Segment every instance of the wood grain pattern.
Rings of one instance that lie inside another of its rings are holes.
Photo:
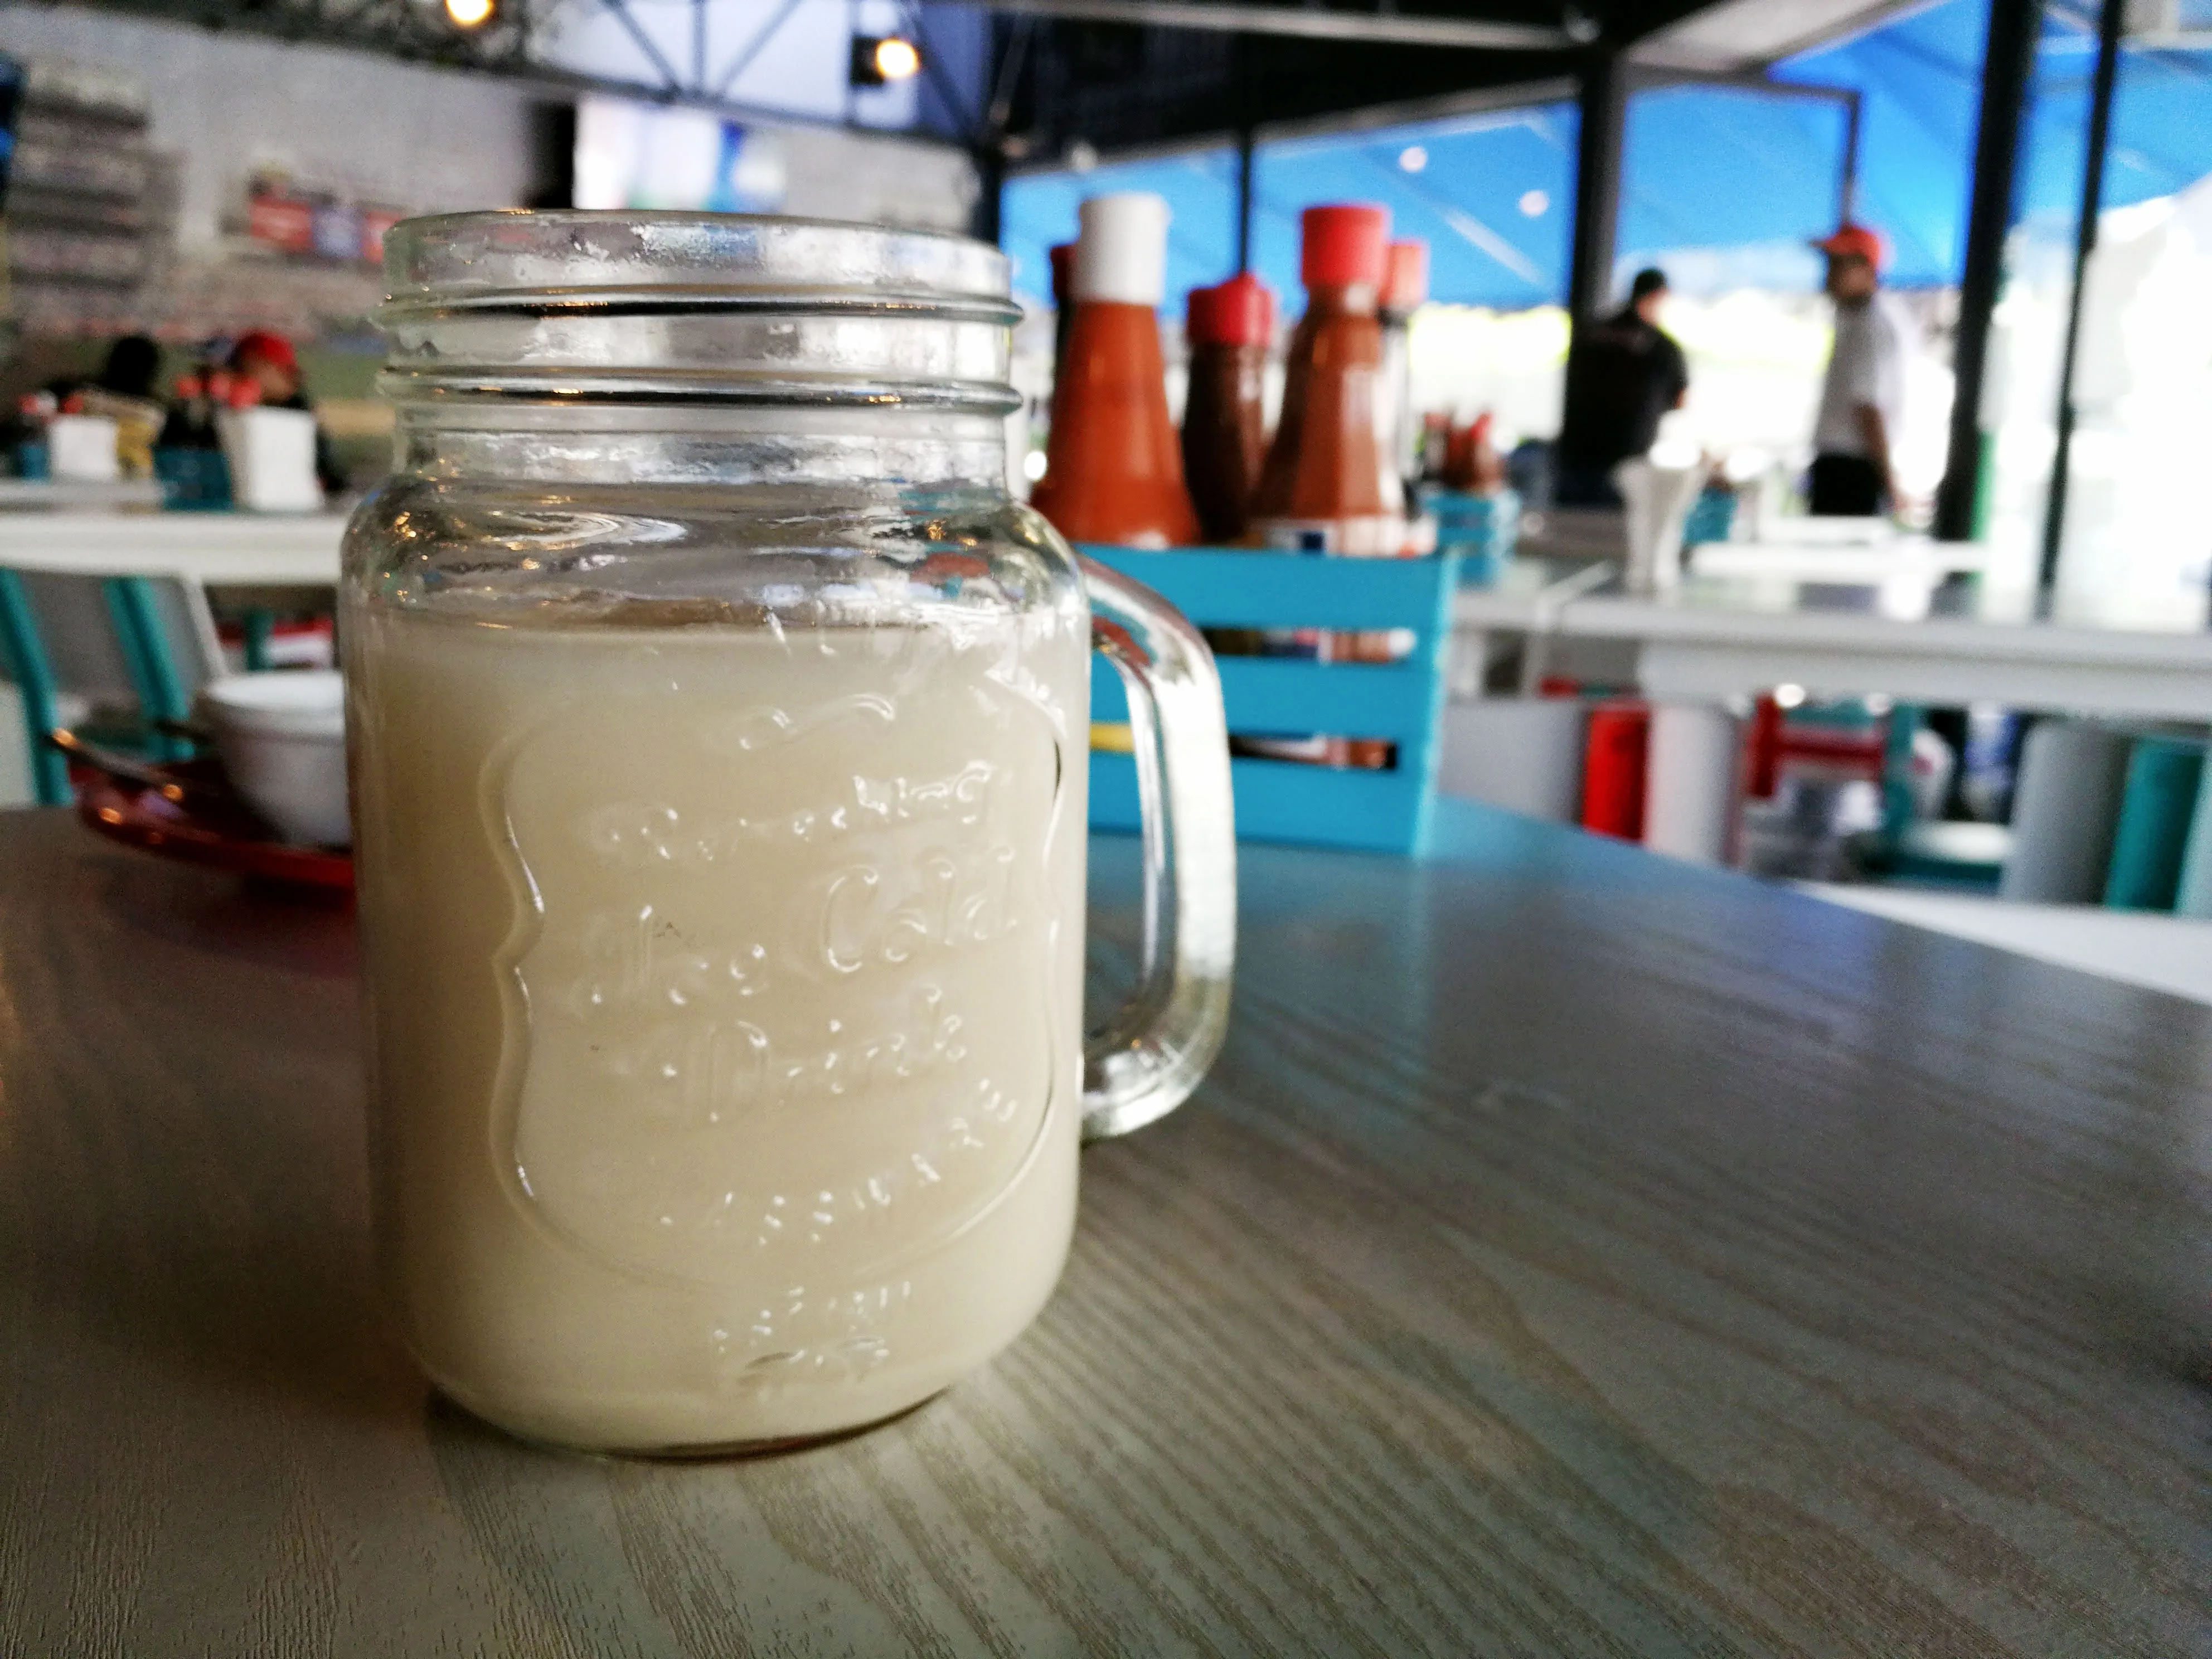
[[[0,817],[0,1647],[14,1655],[2203,1655],[2211,1630],[2212,1012],[1504,817],[1462,817],[1450,855],[1427,862],[1249,848],[1237,1018],[1218,1074],[1171,1120],[1088,1154],[1078,1249],[1057,1297],[1033,1330],[983,1374],[872,1435],[781,1459],[681,1467],[562,1457],[518,1446],[430,1399],[381,1322],[368,1279],[349,922],[99,845],[60,814]],[[1126,849],[1105,845],[1099,886],[1127,895]],[[1099,931],[1125,937],[1131,907],[1117,896]]]

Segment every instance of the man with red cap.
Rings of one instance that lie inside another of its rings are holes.
[[[1905,355],[1905,330],[1877,290],[1887,249],[1879,232],[1848,222],[1814,246],[1827,256],[1826,290],[1835,304],[1834,340],[1819,404],[1814,433],[1815,454],[1809,479],[1809,511],[1818,516],[1874,516],[1894,508],[1899,498],[1892,466],[1892,451],[1903,404]]]

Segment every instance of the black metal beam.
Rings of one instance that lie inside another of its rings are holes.
[[[1571,404],[1584,378],[1575,374],[1574,362],[1583,349],[1590,327],[1601,319],[1610,301],[1620,194],[1626,108],[1632,82],[1625,58],[1618,50],[1601,46],[1589,51],[1578,82],[1579,122],[1573,232],[1568,301],[1571,326],[1569,364],[1565,381],[1567,402]],[[1562,430],[1573,424],[1574,408],[1562,410]]]
[[[970,216],[969,234],[978,240],[997,246],[1002,238],[1003,192],[1006,177],[1006,161],[1002,148],[994,142],[978,145],[971,153],[977,177],[978,192]]]
[[[1937,493],[1933,529],[1938,539],[1967,540],[1977,532],[1985,442],[1980,416],[1991,321],[2003,278],[2004,245],[2012,223],[2024,112],[2028,101],[2042,21],[2042,0],[1996,0],[1991,8],[1984,64],[1974,166],[1954,353],[1954,389],[1945,472]]]
[[[1374,10],[1329,9],[1314,6],[1224,3],[1220,0],[954,0],[1005,13],[1154,27],[1496,51],[1558,51],[1574,45],[1574,38],[1563,27],[1403,12],[1388,7]]]
[[[1620,191],[1626,108],[1630,84],[1625,60],[1617,51],[1600,46],[1587,56],[1578,81],[1579,125],[1568,309],[1576,334],[1601,317],[1610,299]]]
[[[714,83],[710,95],[719,98],[726,97],[737,81],[799,8],[804,0],[782,0],[782,3],[756,31],[742,47],[735,53]]]
[[[2118,65],[2124,24],[2125,0],[2104,0],[2099,21],[2099,48],[2094,79],[2068,323],[2061,369],[2056,445],[2049,487],[2038,586],[2046,603],[2053,592],[2063,544],[2076,416],[2073,390],[2081,328],[2084,288],[2088,264],[2096,246]]]
[[[1838,224],[1855,221],[1860,167],[1863,104],[1863,95],[1856,89],[1849,89],[1844,150],[1838,192]]]
[[[631,13],[626,0],[599,0],[602,8],[612,15],[661,78],[664,88],[672,94],[685,91],[682,79],[656,44]]]
[[[1251,269],[1255,204],[1254,174],[1255,146],[1254,131],[1249,124],[1240,126],[1237,134],[1237,162],[1236,212],[1237,271],[1241,276]]]

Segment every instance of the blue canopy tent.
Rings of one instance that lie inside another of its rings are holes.
[[[1577,113],[1571,104],[1548,103],[1436,121],[1262,143],[1255,154],[1254,265],[1295,305],[1297,214],[1313,203],[1366,199],[1389,208],[1395,234],[1424,236],[1432,246],[1432,292],[1438,300],[1512,309],[1563,301],[1571,232]],[[1636,94],[1628,110],[1616,270],[1621,282],[1639,264],[1664,262],[1680,286],[1810,287],[1819,269],[1805,242],[1834,225],[1846,143],[1844,106],[1838,99],[1730,83],[1655,86]],[[1862,103],[1856,214],[1891,238],[1893,283],[1949,287],[1960,280],[1990,0],[1940,0],[1856,36],[1776,64],[1771,78],[1797,87],[1852,90]],[[1005,191],[1006,244],[1018,261],[1017,287],[1041,300],[1049,292],[1045,247],[1074,235],[1076,203],[1106,189],[1158,189],[1171,204],[1170,308],[1188,287],[1228,276],[1235,264],[1236,155],[1226,145],[1177,156],[1015,178]],[[2212,52],[2130,46],[2123,59],[2105,187],[2106,206],[2121,206],[2176,191],[2212,170]],[[2071,217],[2078,203],[2094,40],[2087,26],[2052,9],[2039,58],[2019,194],[2020,212]]]
[[[1374,201],[1390,208],[1394,235],[1423,237],[1431,245],[1431,290],[1440,300],[1514,309],[1554,302],[1564,294],[1571,223],[1576,114],[1571,104],[1548,104],[1445,120],[1263,144],[1255,155],[1253,264],[1259,274],[1292,304],[1298,291],[1298,216],[1306,205],[1334,201]],[[1016,290],[1041,303],[1049,298],[1048,247],[1075,237],[1079,200],[1108,191],[1146,190],[1162,194],[1171,208],[1167,309],[1177,310],[1188,287],[1220,281],[1235,271],[1236,154],[1225,146],[1106,165],[1080,173],[1061,171],[1020,175],[1007,183],[1002,212],[1002,244],[1014,258]]]
[[[1008,180],[1002,197],[1000,244],[1012,259],[1015,291],[1036,304],[1050,303],[1049,248],[1078,235],[1078,204],[1085,198],[1114,191],[1146,191],[1163,196],[1170,210],[1166,309],[1180,313],[1182,295],[1191,288],[1220,282],[1237,270],[1237,155],[1232,148],[1217,147],[1161,157],[1110,163],[1085,172],[1060,171],[1022,174]]]
[[[1255,155],[1254,264],[1266,280],[1286,295],[1298,292],[1298,217],[1304,206],[1334,201],[1370,201],[1389,209],[1393,236],[1423,238],[1430,246],[1431,292],[1438,299],[1512,310],[1555,302],[1564,294],[1571,230],[1576,113],[1571,104],[1548,104],[1435,122],[1262,145]]]

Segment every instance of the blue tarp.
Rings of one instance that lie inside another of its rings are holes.
[[[1511,309],[1564,300],[1571,229],[1576,110],[1556,104],[1437,122],[1262,145],[1255,161],[1255,266],[1280,293],[1295,296],[1297,214],[1311,203],[1367,199],[1390,208],[1395,232],[1430,240],[1437,299]],[[1719,86],[1681,86],[1639,92],[1628,112],[1618,272],[1665,256],[1679,284],[1802,287],[1818,276],[1804,241],[1833,225],[1844,150],[1844,115],[1833,100]],[[1895,248],[1892,280],[1906,286],[1954,285],[1960,276],[1990,0],[1942,0],[1858,36],[1777,64],[1776,79],[1858,90],[1863,100],[1857,216],[1885,231]],[[1235,155],[1221,147],[1179,157],[1015,179],[1006,191],[1006,245],[1018,262],[1017,288],[1041,299],[1048,289],[1045,247],[1073,236],[1079,198],[1105,189],[1157,189],[1171,203],[1170,309],[1189,286],[1224,277],[1234,265]],[[2106,183],[2106,204],[2118,206],[2170,193],[2212,171],[2212,54],[2130,47],[2122,64]],[[2094,40],[2081,26],[2053,14],[2041,42],[2019,197],[2020,213],[2070,222],[2078,201]]]
[[[1548,105],[1434,123],[1263,146],[1255,156],[1255,266],[1281,294],[1298,291],[1298,216],[1305,205],[1334,201],[1375,201],[1390,208],[1393,236],[1422,238],[1430,245],[1434,296],[1514,309],[1547,303],[1564,292],[1571,246],[1577,118],[1572,105]]]

